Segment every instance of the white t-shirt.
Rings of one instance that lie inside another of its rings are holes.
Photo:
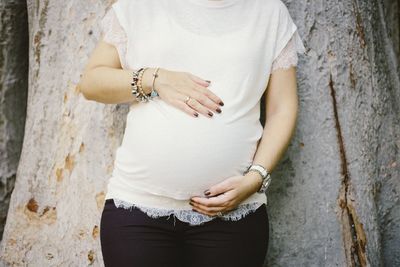
[[[224,101],[221,113],[215,113],[211,119],[200,114],[196,119],[159,98],[146,102],[132,102],[127,117],[125,133],[121,145],[117,148],[113,172],[108,184],[106,199],[113,198],[118,206],[128,207],[137,206],[153,217],[173,214],[181,220],[194,224],[210,221],[212,217],[193,212],[188,200],[195,195],[202,196],[205,190],[231,176],[241,175],[252,162],[258,143],[262,136],[263,128],[260,122],[260,100],[267,86],[271,72],[277,68],[297,65],[297,52],[304,53],[305,49],[286,6],[279,0],[120,0],[114,3],[101,22],[104,41],[111,43],[117,48],[123,68],[132,70],[142,67],[161,67],[169,70],[189,72],[212,82],[208,88]],[[268,201],[265,194],[255,193],[241,203],[237,210],[225,214],[225,219],[239,219]]]

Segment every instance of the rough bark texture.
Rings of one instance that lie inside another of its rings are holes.
[[[397,55],[398,60],[400,60],[400,0],[385,0],[383,1],[384,5],[384,11],[386,20],[388,27],[388,35],[392,41],[393,43],[394,49]]]
[[[302,57],[298,69],[300,104],[300,114],[297,131],[286,156],[274,175],[275,179],[269,192],[269,202],[272,230],[268,266],[399,266],[400,240],[399,166],[400,130],[399,122],[400,90],[395,51],[387,31],[382,3],[377,1],[286,1],[297,24],[309,50],[307,57]]]
[[[24,142],[17,173],[15,189],[12,195],[3,239],[1,245],[1,260],[4,265],[27,266],[85,266],[92,264],[99,266],[102,260],[99,242],[99,221],[104,199],[105,184],[111,172],[115,149],[122,137],[124,117],[126,110],[123,106],[107,105],[85,100],[75,87],[89,55],[99,36],[97,21],[104,13],[106,2],[97,1],[28,1],[29,31],[29,55],[30,63],[28,103]]]
[[[290,266],[398,266],[399,244],[399,191],[399,152],[400,144],[399,111],[400,101],[399,78],[396,71],[397,63],[392,43],[387,33],[382,4],[377,1],[352,1],[294,1],[290,2],[290,8],[300,27],[309,49],[308,57],[302,59],[298,70],[301,111],[296,135],[281,167],[281,175],[276,174],[275,183],[269,194],[270,203],[274,218],[270,260],[271,265]],[[295,226],[292,222],[302,222]],[[285,193],[288,198],[281,198]]]
[[[22,0],[2,0],[0,3],[0,204],[0,238],[2,237],[11,194],[14,187],[15,179],[23,140],[26,108],[26,102],[28,87],[28,30],[26,6],[26,2]]]
[[[270,227],[270,243],[266,266],[399,266],[400,230],[399,172],[400,128],[400,90],[395,48],[389,36],[382,2],[370,0],[323,1],[292,0],[286,2],[308,49],[308,56],[301,57],[298,68],[300,111],[297,130],[288,151],[273,174],[273,182],[268,192]],[[1,260],[4,265],[59,266],[103,266],[99,242],[99,221],[104,202],[105,186],[113,167],[114,153],[122,138],[127,109],[125,105],[107,105],[85,100],[76,88],[82,70],[99,36],[98,20],[103,14],[107,2],[30,0],[28,4],[29,23],[30,65],[28,109],[23,148],[1,248]]]

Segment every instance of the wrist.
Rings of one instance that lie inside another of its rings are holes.
[[[154,87],[157,92],[159,92],[160,88],[161,88],[166,85],[165,80],[165,79],[167,76],[168,70],[167,70],[163,68],[159,67],[158,73],[158,77],[155,79],[154,83]]]
[[[261,188],[263,180],[261,174],[257,172],[253,171],[250,171],[244,175],[244,180],[251,190],[251,191],[255,193],[256,192]]]

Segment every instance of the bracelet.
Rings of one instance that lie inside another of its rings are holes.
[[[262,184],[260,188],[257,192],[260,193],[265,193],[271,182],[271,177],[269,171],[261,165],[259,164],[252,164],[247,168],[243,174],[244,175],[248,173],[250,171],[255,171],[259,173],[261,175],[262,179]]]
[[[137,84],[138,90],[140,94],[140,95],[144,96],[145,102],[147,102],[149,97],[144,93],[142,86],[142,79],[144,72],[149,68],[145,67],[147,68],[142,68],[144,69],[140,72],[139,72]]]
[[[152,85],[152,89],[150,95],[151,99],[152,98],[159,96],[158,92],[156,91],[154,87],[155,81],[155,80],[158,76],[158,73],[157,75],[159,68],[160,67],[157,67],[154,72],[153,75]]]
[[[146,68],[141,68],[133,72],[133,76],[131,85],[132,89],[132,94],[136,97],[137,101],[143,102],[147,102],[149,98],[148,96],[144,94],[142,89],[141,86],[141,80],[143,73]]]

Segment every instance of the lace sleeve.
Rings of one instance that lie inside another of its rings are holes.
[[[126,33],[121,25],[113,8],[110,8],[105,15],[101,20],[100,24],[103,41],[108,43],[114,45],[118,52],[122,68],[126,68],[127,66],[125,58],[126,52],[127,42],[127,38]]]
[[[298,32],[296,31],[286,45],[277,58],[273,61],[272,68],[272,72],[278,69],[286,69],[292,66],[297,66],[298,61],[298,57],[297,52],[304,53],[305,49],[300,39],[300,43],[299,40]]]

